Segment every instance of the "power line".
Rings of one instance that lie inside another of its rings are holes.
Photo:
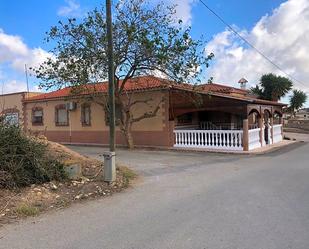
[[[262,52],[253,45],[236,30],[229,24],[219,15],[212,9],[202,0],[199,1],[214,15],[226,26],[228,27],[230,31],[231,31],[242,40],[246,43],[258,53],[265,59],[274,66],[280,71],[286,75],[293,80],[306,87],[307,87],[306,85],[288,73],[286,72],[278,65],[270,59]]]

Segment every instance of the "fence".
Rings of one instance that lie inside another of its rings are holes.
[[[174,130],[175,138],[175,142],[174,147],[197,148],[209,148],[225,150],[243,150],[243,146],[242,142],[243,138],[243,130]]]

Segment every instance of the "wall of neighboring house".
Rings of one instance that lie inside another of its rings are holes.
[[[31,92],[17,92],[19,93],[15,93],[0,95],[0,116],[5,119],[5,118],[9,120],[13,123],[17,123],[21,126],[25,125],[24,124],[23,100],[27,97],[35,96],[41,93]]]
[[[18,123],[23,126],[23,108],[22,101],[25,96],[24,92],[21,93],[17,93],[0,95],[0,114],[2,119],[6,119],[10,121],[12,123]]]
[[[54,100],[30,102],[25,102],[26,122],[26,129],[34,133],[45,135],[50,140],[58,142],[78,143],[101,144],[108,144],[109,136],[109,129],[106,120],[106,114],[103,107],[93,102],[90,103],[90,117],[91,115],[90,125],[83,125],[81,121],[82,115],[82,111],[81,106],[83,101],[76,101],[77,105],[75,111],[69,111],[69,120],[68,125],[60,126],[56,124],[56,108],[60,105],[66,104],[71,101],[62,99],[64,100]],[[147,105],[141,103],[134,105],[133,112],[134,117],[138,117],[146,112],[152,110],[165,96],[165,100],[160,105],[160,109],[155,117],[141,120],[133,125],[132,132],[135,145],[146,146],[170,146],[171,142],[170,129],[174,129],[168,119],[168,96],[167,92],[155,91],[151,92],[135,93],[131,101],[139,100],[152,99]],[[33,114],[35,110],[42,110],[43,114],[43,120],[42,124],[37,124],[33,123]],[[125,138],[117,127],[117,144],[126,145]]]

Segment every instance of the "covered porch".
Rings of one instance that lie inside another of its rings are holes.
[[[192,93],[185,97],[182,92],[174,92],[170,97],[170,120],[174,122],[174,142],[173,146],[176,148],[187,148],[210,149],[225,151],[247,151],[252,150],[282,141],[283,137],[282,122],[282,107],[278,105],[254,104],[248,101],[245,101],[240,98],[233,98],[209,95],[210,96]],[[192,100],[189,104],[188,98]]]

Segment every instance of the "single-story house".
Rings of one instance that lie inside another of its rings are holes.
[[[160,108],[155,117],[140,120],[133,125],[132,130],[133,139],[136,146],[151,147],[202,148],[220,150],[250,150],[278,142],[282,140],[282,107],[285,105],[278,102],[262,100],[252,95],[246,90],[212,83],[198,85],[180,84],[152,76],[142,76],[129,80],[125,87],[124,101],[132,101],[136,103],[132,109],[133,117],[139,117],[158,104]],[[107,145],[109,139],[108,116],[101,104],[89,97],[89,91],[84,91],[72,96],[72,88],[67,87],[56,91],[27,97],[22,100],[23,126],[25,130],[38,134],[42,134],[52,141],[76,144],[88,144]],[[108,84],[105,82],[90,85],[95,89],[96,99],[106,100]],[[123,135],[118,128],[116,142],[119,145],[127,145]]]

